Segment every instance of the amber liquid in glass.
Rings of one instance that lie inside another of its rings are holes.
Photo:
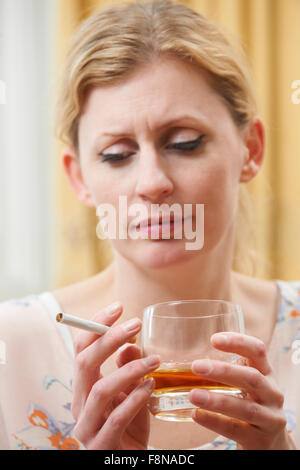
[[[153,377],[155,381],[155,386],[148,405],[150,410],[153,415],[160,419],[170,421],[193,421],[192,416],[192,411],[195,407],[188,399],[188,395],[191,390],[195,388],[206,389],[212,391],[239,397],[244,397],[243,391],[237,388],[213,381],[193,374],[191,370],[169,369],[159,369],[143,377],[145,379]]]

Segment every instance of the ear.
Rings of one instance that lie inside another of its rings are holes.
[[[73,190],[77,198],[87,206],[92,207],[96,207],[92,196],[89,190],[84,181],[81,168],[80,163],[79,157],[73,148],[67,147],[63,149],[61,156],[61,163],[62,167]]]
[[[251,181],[256,175],[259,171],[262,165],[264,156],[265,146],[265,132],[263,123],[260,117],[255,116],[248,124],[244,132],[244,160],[240,177],[240,181],[242,183]]]

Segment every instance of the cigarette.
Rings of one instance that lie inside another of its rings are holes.
[[[68,325],[74,327],[88,331],[93,332],[101,336],[112,328],[102,324],[87,320],[84,320],[72,315],[70,315],[63,313],[58,313],[56,316],[56,321],[59,323],[63,323]],[[136,337],[134,337],[129,340],[130,343],[136,343]]]
[[[106,333],[110,328],[111,327],[94,322],[80,319],[80,318],[62,313],[58,313],[56,317],[57,322],[62,323],[78,328],[92,332],[102,335]]]

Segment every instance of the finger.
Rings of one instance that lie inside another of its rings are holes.
[[[241,366],[223,361],[211,360],[205,359],[203,360],[197,360],[192,363],[192,370],[194,374],[206,378],[210,378],[211,380],[235,387],[249,393],[253,399],[259,403],[278,406],[279,396],[278,390],[274,387],[273,382],[270,381],[256,369],[252,367]]]
[[[126,364],[130,362],[141,358],[142,356],[141,350],[135,345],[125,344],[125,345],[120,348],[119,347],[118,355],[116,359],[117,367],[121,367]],[[135,388],[135,384],[133,384],[127,388],[125,392],[128,394]]]
[[[200,409],[196,409],[192,411],[192,417],[195,422],[217,433],[229,439],[239,443],[242,445],[245,443],[250,441],[249,436],[249,432],[251,432],[251,425],[247,423],[233,418],[229,418],[223,415]]]
[[[249,366],[249,362],[247,358],[241,357],[237,357],[234,361],[235,364],[243,366]]]
[[[153,390],[154,384],[154,380],[150,378],[139,384],[127,398],[123,402],[120,406],[113,411],[94,441],[95,448],[111,450],[120,448],[120,443],[122,436],[131,423],[145,406]],[[137,436],[141,438],[141,449],[145,445],[143,441],[144,440],[146,444],[146,434],[143,440],[143,436]]]
[[[273,432],[277,429],[281,429],[282,426],[285,427],[286,421],[283,413],[274,412],[272,409],[263,406],[251,400],[243,399],[225,395],[221,393],[210,392],[206,390],[201,390],[195,389],[190,392],[189,397],[190,401],[196,406],[202,409],[215,412],[220,413],[229,417],[244,421],[252,425],[259,430],[263,432]]]
[[[79,420],[82,424],[82,434],[91,436],[96,434],[103,425],[106,419],[105,415],[105,411],[115,395],[118,395],[125,390],[131,385],[142,379],[145,375],[156,369],[159,365],[159,356],[152,356],[145,358],[130,362],[108,376],[99,380],[98,382],[94,384],[86,401],[86,403]]]
[[[106,420],[112,411],[118,406],[126,399],[127,395],[127,394],[122,392],[118,395],[114,396],[105,411],[104,415],[104,419]]]
[[[135,334],[141,329],[142,323],[140,319],[136,318],[114,327],[87,347],[77,355],[75,362],[73,385],[74,395],[73,393],[72,413],[76,420],[83,407],[93,385],[100,378],[100,367],[105,360],[115,352]]]
[[[122,391],[119,395],[114,398],[113,403],[113,408],[117,407],[118,406],[127,398],[127,394],[123,392]]]
[[[119,368],[126,364],[127,363],[134,360],[139,359],[143,356],[142,355],[140,348],[138,346],[131,344],[125,344],[125,345],[120,348],[119,347],[118,354],[116,360],[117,365]]]
[[[259,370],[262,374],[267,375],[271,373],[272,369],[267,358],[266,347],[264,342],[252,336],[233,332],[216,333],[211,337],[211,341],[214,347],[220,350],[237,354],[247,358],[249,362],[249,365]]]
[[[83,362],[86,369],[92,369],[99,366],[129,340],[132,336],[136,334],[141,330],[142,324],[141,320],[138,318],[134,318],[112,328],[86,348],[78,355],[77,360],[79,363]]]
[[[116,302],[102,309],[95,314],[91,319],[92,321],[103,324],[107,326],[112,326],[117,319],[122,315],[123,308],[120,302]],[[77,354],[94,342],[95,340],[99,339],[99,334],[94,333],[81,330],[77,336],[74,343],[75,353]]]

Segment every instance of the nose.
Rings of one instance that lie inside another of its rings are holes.
[[[173,192],[174,186],[167,173],[166,162],[156,151],[147,151],[147,155],[141,153],[140,163],[138,173],[138,180],[136,186],[136,192],[139,197],[144,200],[149,200],[158,203],[166,198],[170,194]]]

